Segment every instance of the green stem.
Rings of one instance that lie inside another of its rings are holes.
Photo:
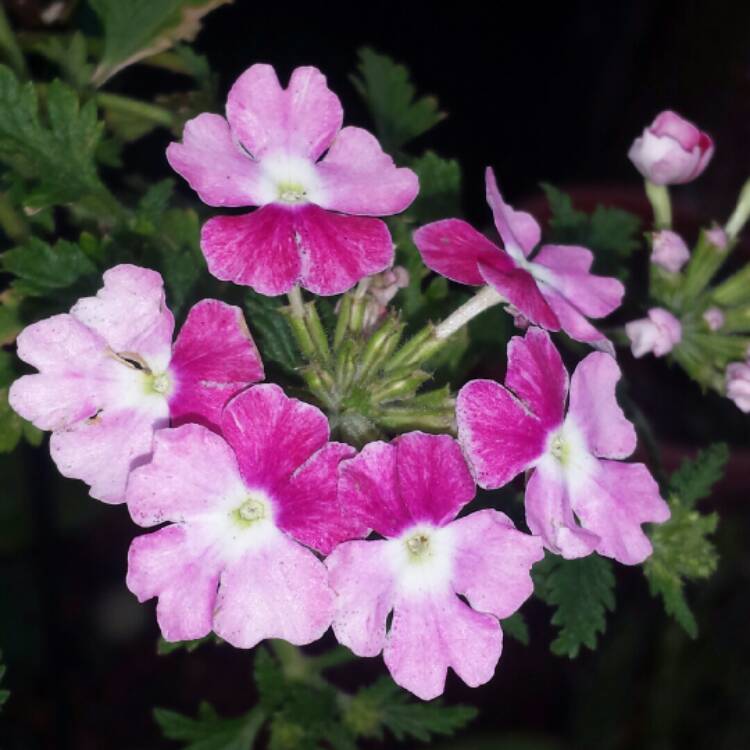
[[[28,77],[28,71],[24,55],[18,43],[15,33],[11,27],[4,9],[0,4],[0,51],[4,52],[5,57],[18,76],[24,79]]]
[[[100,92],[96,94],[96,102],[103,108],[116,112],[132,116],[170,128],[175,125],[176,119],[173,113],[168,109],[146,102],[117,94],[106,92]]]
[[[732,215],[726,225],[725,230],[730,242],[735,240],[750,217],[750,179],[742,187],[737,203]]]
[[[672,215],[671,202],[669,192],[667,186],[657,185],[646,179],[645,184],[646,194],[652,206],[654,214],[654,224],[657,229],[669,229],[672,224]]]

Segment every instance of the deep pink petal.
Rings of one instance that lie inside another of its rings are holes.
[[[364,277],[383,271],[393,263],[394,251],[391,235],[385,223],[375,218],[342,215],[324,210],[312,204],[297,207],[295,214],[295,234],[302,259],[301,285],[314,294],[331,295],[345,292]]]
[[[181,522],[197,519],[212,512],[228,511],[242,503],[247,493],[242,482],[234,453],[223,439],[205,427],[195,424],[187,424],[177,428],[159,430],[154,434],[152,458],[150,462],[134,469],[129,477],[126,496],[129,511],[134,521],[141,526],[154,526],[166,521]]]
[[[447,219],[425,225],[413,232],[413,240],[419,251],[425,264],[433,271],[459,283],[474,285],[483,285],[485,281],[477,266],[480,261],[492,266],[497,265],[508,272],[512,271],[514,264],[500,249],[466,222],[458,219]]]
[[[323,208],[353,214],[376,216],[395,214],[405,210],[416,197],[419,187],[417,175],[410,169],[396,167],[391,157],[384,153],[377,139],[367,131],[356,127],[346,127],[338,134],[325,157],[316,167],[325,199],[317,203]]]
[[[221,280],[252,287],[256,291],[267,296],[276,296],[287,292],[298,282],[302,268],[302,262],[295,237],[294,209],[271,203],[253,212],[237,216],[217,216],[204,223],[201,233],[201,245],[210,273]]]
[[[668,136],[679,142],[680,146],[686,150],[690,151],[701,144],[701,131],[692,123],[671,110],[664,110],[654,120],[649,128],[656,136]]]
[[[587,343],[607,342],[606,337],[592,325],[580,311],[569,301],[550,287],[542,286],[544,297],[559,321],[559,327],[569,336],[575,340]]]
[[[280,638],[296,645],[303,645],[319,639],[330,625],[333,617],[334,595],[327,582],[327,572],[323,563],[311,552],[281,533],[277,534],[266,543],[251,548],[237,561],[228,565],[222,573],[214,618],[214,630],[222,639],[239,648],[251,648],[264,638]]]
[[[640,525],[647,522],[658,523],[666,521],[670,515],[668,505],[660,496],[658,486],[645,465],[602,460],[594,471],[571,494],[572,507],[584,527],[598,535],[600,539],[595,551],[604,556],[611,557],[623,564],[632,565],[642,563],[652,552],[651,544]]]
[[[338,545],[345,540],[363,537],[368,533],[368,528],[356,515],[351,513],[338,495],[338,466],[342,460],[351,458],[357,453],[351,446],[340,443],[328,443],[316,453],[292,475],[288,483],[277,490],[278,509],[275,519],[276,524],[298,541],[327,555]]]
[[[506,387],[515,393],[539,419],[547,430],[553,429],[562,423],[566,396],[568,389],[568,375],[561,358],[548,333],[538,328],[529,328],[524,337],[517,336],[512,338],[507,347],[508,364],[505,382]]]
[[[227,121],[218,114],[203,113],[185,123],[182,142],[174,142],[169,145],[166,152],[167,159],[171,167],[184,178],[197,193],[203,202],[211,206],[255,206],[264,204],[263,175],[260,166],[234,141]]]
[[[415,523],[427,522],[440,527],[455,518],[460,509],[475,496],[476,488],[459,445],[452,437],[445,435],[431,435],[419,432],[410,432],[395,439],[398,483],[400,495]]]
[[[248,487],[267,490],[272,494],[274,489],[286,483],[294,471],[304,464],[310,456],[327,443],[329,435],[328,421],[323,413],[312,405],[287,397],[279,386],[271,384],[256,385],[241,393],[229,402],[222,415],[222,433],[237,455],[241,474]]]
[[[477,613],[461,601],[451,592],[416,599],[399,597],[395,604],[392,623],[384,650],[384,660],[395,682],[425,701],[443,694],[448,667],[452,667],[467,685],[476,687],[492,679],[502,648],[502,634],[498,621],[490,615]]]
[[[174,426],[188,421],[201,423],[218,430],[222,410],[229,399],[248,386],[264,378],[263,364],[240,308],[215,300],[202,300],[191,308],[174,345],[170,371],[175,381],[169,401],[171,421]]]
[[[192,526],[171,525],[156,532],[133,539],[128,555],[127,587],[143,602],[158,595],[157,618],[164,639],[173,642],[200,638],[210,633],[221,564],[220,560],[212,549],[212,537],[201,528]]]
[[[498,269],[497,264],[491,265],[481,262],[477,265],[482,278],[493,287],[525,317],[529,322],[554,331],[559,330],[560,326],[558,319],[540,290],[535,279],[528,271],[514,266],[506,271]]]
[[[530,467],[546,448],[547,430],[538,418],[527,410],[522,403],[498,383],[487,380],[474,380],[466,384],[458,394],[456,406],[459,439],[477,482],[482,488],[493,489],[503,486],[524,470]]]
[[[493,170],[488,167],[485,172],[486,184],[486,199],[492,211],[496,227],[508,251],[520,251],[524,256],[528,256],[532,249],[539,243],[541,236],[541,230],[536,220],[529,213],[515,210],[505,203],[499,191]]]
[[[343,120],[343,111],[338,97],[328,89],[325,77],[315,67],[300,67],[293,70],[287,89],[282,89],[272,65],[257,64],[252,66],[239,77],[229,92],[226,111],[233,134],[256,159],[277,150],[315,160],[325,151],[340,128]]]
[[[329,571],[329,583],[336,595],[333,629],[338,641],[359,656],[375,656],[381,652],[385,642],[387,617],[393,607],[394,595],[394,578],[387,564],[387,540],[347,542],[338,546],[327,558],[325,563]]]
[[[570,393],[569,416],[583,433],[589,450],[597,456],[614,459],[625,459],[635,450],[637,440],[634,426],[626,418],[617,401],[615,391],[616,385],[621,376],[621,372],[614,358],[605,353],[595,352],[588,355],[577,367],[572,377]]]
[[[480,612],[490,613],[502,620],[514,613],[533,592],[533,582],[530,575],[532,565],[543,558],[544,550],[540,539],[518,531],[507,516],[494,510],[487,509],[476,512],[455,521],[449,526],[455,538],[455,557],[452,581],[455,592],[465,596],[472,608]]]
[[[166,308],[162,277],[157,272],[132,265],[124,264],[113,267],[103,274],[104,285],[94,297],[81,298],[71,309],[71,314],[84,324],[101,335],[116,354],[135,354],[145,359],[147,365],[155,372],[163,372],[169,363],[174,320],[172,313]]]

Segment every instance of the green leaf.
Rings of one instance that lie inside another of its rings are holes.
[[[31,184],[31,192],[26,196],[25,203],[29,208],[42,208],[49,205],[76,201],[91,194],[108,195],[98,176],[95,164],[95,152],[102,133],[102,125],[97,119],[96,105],[92,100],[81,106],[75,92],[61,81],[52,81],[47,90],[45,123],[40,117],[36,90],[33,83],[21,84],[7,67],[0,65],[0,161],[9,166]]]
[[[589,248],[595,254],[594,267],[595,272],[606,275],[614,275],[624,279],[627,275],[627,262],[631,254],[641,246],[639,217],[621,209],[598,205],[592,215],[575,209],[569,196],[553,186],[543,183],[542,187],[547,197],[551,212],[549,224],[550,234],[549,241],[565,244],[577,244]]]
[[[476,717],[477,711],[474,707],[461,705],[446,706],[439,700],[428,702],[416,702],[409,700],[407,693],[394,684],[392,680],[384,677],[367,687],[362,689],[352,698],[345,711],[344,721],[354,734],[369,739],[384,739],[384,730],[388,730],[398,742],[410,738],[425,742],[438,735],[452,735]]]
[[[55,35],[43,36],[34,42],[31,48],[34,52],[43,56],[60,67],[62,73],[67,82],[77,89],[82,89],[89,83],[93,70],[93,65],[88,63],[88,53],[86,37],[79,31],[69,36],[63,35]]]
[[[510,636],[524,645],[529,645],[530,639],[528,627],[524,618],[519,611],[509,617],[502,620],[501,623],[503,633]]]
[[[359,52],[358,76],[351,76],[352,83],[365,102],[372,116],[377,134],[384,149],[388,152],[395,152],[401,149],[405,144],[432,128],[444,118],[445,114],[439,111],[437,100],[433,97],[416,98],[416,91],[406,67],[396,63],[389,57],[364,47]]]
[[[219,642],[217,637],[209,635],[204,637],[192,640],[172,642],[166,641],[163,637],[159,637],[157,644],[157,655],[168,655],[178,651],[183,650],[190,654],[202,645],[213,642]]]
[[[715,444],[701,452],[692,460],[686,460],[671,478],[669,488],[670,519],[662,524],[654,525],[649,533],[654,551],[643,565],[652,596],[661,596],[666,612],[677,621],[690,637],[695,638],[698,634],[697,622],[687,602],[684,590],[686,582],[710,577],[718,565],[718,556],[714,545],[708,537],[715,532],[718,522],[717,513],[702,514],[694,508],[697,501],[709,496],[713,486],[721,477],[729,455],[726,444]]]
[[[80,246],[65,240],[60,240],[53,246],[33,236],[26,244],[7,251],[0,256],[1,268],[17,276],[12,285],[22,295],[46,297],[53,296],[55,292],[70,288],[88,276],[97,273],[97,268]]]
[[[24,421],[11,408],[8,402],[8,388],[0,388],[0,453],[8,453],[15,449],[23,435]]]
[[[408,209],[408,215],[414,218],[417,223],[422,224],[440,219],[459,216],[461,212],[460,204],[462,175],[459,161],[451,159],[445,159],[428,150],[420,157],[411,161],[410,166],[418,175],[420,184],[420,192],[413,204]]]
[[[127,0],[88,0],[99,17],[104,30],[104,48],[102,57],[92,79],[94,85],[99,86],[123,68],[168,49],[180,41],[194,39],[200,30],[203,16],[231,0]]]
[[[264,361],[272,361],[278,364],[288,373],[295,373],[302,363],[294,338],[284,317],[278,309],[284,305],[279,298],[266,297],[249,290],[245,297],[244,302],[249,328],[260,349]]]
[[[606,613],[613,610],[615,605],[614,589],[615,581],[611,561],[595,554],[580,559],[568,560],[548,554],[543,562],[534,569],[535,592],[542,600],[556,608],[551,622],[560,628],[557,638],[551,643],[551,651],[557,655],[575,658],[583,645],[593,650],[597,647],[597,636],[606,630]]]
[[[204,702],[200,706],[197,718],[193,718],[168,710],[160,708],[154,709],[154,717],[166,738],[183,742],[183,750],[249,750],[254,747],[256,738],[266,718],[261,708],[255,708],[241,717],[229,719],[220,717],[210,704]]]

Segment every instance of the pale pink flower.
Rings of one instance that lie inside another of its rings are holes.
[[[503,634],[498,620],[512,615],[533,592],[530,567],[544,556],[540,540],[516,530],[508,516],[493,510],[482,510],[454,521],[461,508],[474,497],[475,487],[458,444],[451,437],[409,432],[390,443],[377,442],[367,445],[357,457],[340,464],[339,500],[349,513],[384,538],[343,543],[326,559],[331,587],[337,592],[333,628],[337,639],[359,656],[375,656],[381,652],[395,682],[426,701],[442,694],[449,666],[470,686],[477,686],[491,679],[501,652]]]
[[[678,273],[690,257],[690,252],[686,244],[680,235],[670,230],[663,230],[652,233],[652,245],[651,262],[672,273]]]
[[[635,140],[628,153],[628,157],[642,175],[651,182],[657,185],[667,185],[688,183],[696,178],[704,171],[714,153],[714,145],[710,136],[674,112],[668,110],[660,113],[649,127],[644,130],[642,136]]]
[[[726,250],[728,243],[728,237],[726,231],[721,226],[715,225],[712,228],[706,231],[706,235],[709,241],[716,247],[721,250]]]
[[[615,278],[596,276],[590,272],[593,259],[592,252],[583,247],[545,244],[532,257],[532,251],[540,243],[541,231],[535,219],[528,213],[516,211],[502,200],[492,169],[486,171],[487,200],[492,210],[496,227],[504,244],[504,251],[464,221],[456,219],[441,220],[422,227],[414,232],[413,238],[426,265],[434,271],[454,281],[472,285],[489,284],[527,320],[549,330],[563,330],[573,339],[607,347],[610,343],[586,318],[604,318],[620,305],[624,292],[624,286]]]
[[[119,265],[104,273],[104,285],[95,297],[79,299],[68,314],[61,314],[32,324],[18,335],[18,356],[40,372],[22,377],[10,387],[9,402],[16,412],[42,430],[51,430],[50,452],[62,475],[86,481],[93,497],[109,503],[122,503],[130,468],[148,459],[155,429],[194,420],[215,428],[225,402],[240,390],[263,379],[263,366],[240,309],[215,300],[204,300],[193,306],[173,346],[174,317],[166,306],[162,278],[157,272],[131,265]]]
[[[726,370],[725,378],[726,396],[733,401],[738,408],[745,413],[750,413],[750,363],[746,362],[738,362],[729,364]]]
[[[632,355],[638,359],[648,353],[652,353],[657,357],[662,357],[669,353],[682,340],[682,329],[680,321],[671,313],[667,310],[662,308],[651,308],[648,312],[648,317],[629,322],[625,326],[626,335],[630,338]]]
[[[548,549],[567,558],[578,558],[595,552],[628,565],[640,563],[651,554],[652,546],[640,525],[647,522],[664,522],[670,512],[646,466],[623,462],[636,448],[636,433],[616,402],[615,386],[621,375],[615,359],[602,351],[589,354],[575,369],[568,394],[568,375],[548,333],[532,327],[523,338],[514,336],[508,347],[508,364],[505,387],[491,380],[473,380],[462,388],[456,401],[459,439],[480,487],[492,489],[501,487],[523,472],[530,471],[525,494],[526,519],[531,532],[540,536]]]
[[[718,331],[723,327],[725,320],[724,314],[720,308],[716,307],[711,307],[704,312],[703,317],[706,324],[711,331]]]
[[[224,408],[221,424],[222,437],[196,424],[160,431],[155,435],[153,461],[134,470],[127,489],[128,508],[135,522],[142,526],[168,525],[134,540],[129,551],[127,585],[141,602],[158,596],[157,617],[163,637],[170,642],[205,637],[211,630],[232,645],[248,649],[264,638],[282,638],[299,646],[319,639],[331,623],[334,595],[328,585],[326,567],[307,546],[325,553],[344,539],[361,536],[366,530],[336,499],[337,463],[355,452],[350,446],[329,442],[328,419],[317,408],[286,396],[277,385],[258,385],[238,395]]]
[[[218,278],[249,286],[266,295],[286,294],[296,283],[317,294],[330,295],[344,292],[364,277],[383,270],[393,262],[393,242],[384,222],[374,217],[399,213],[409,206],[418,192],[418,177],[409,169],[397,168],[373,135],[358,127],[342,128],[343,112],[339,98],[327,88],[326,79],[315,67],[300,67],[293,71],[287,89],[282,88],[272,66],[257,63],[242,74],[229,92],[225,117],[205,112],[186,123],[182,143],[171,143],[166,154],[172,167],[188,181],[206,204],[219,207],[259,206],[258,210],[246,214],[214,217],[204,225],[200,242],[211,273]]]

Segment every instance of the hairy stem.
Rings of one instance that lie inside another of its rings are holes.
[[[447,339],[475,317],[487,309],[505,301],[503,297],[492,287],[486,285],[477,294],[458,308],[434,328],[434,337],[439,340]]]

